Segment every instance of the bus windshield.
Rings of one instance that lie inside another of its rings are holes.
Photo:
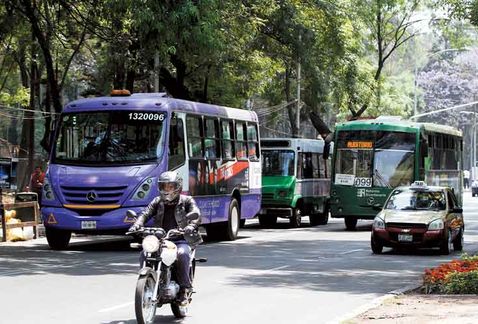
[[[413,133],[378,131],[343,131],[338,134],[337,151],[335,170],[336,174],[350,175],[362,178],[373,179],[373,186],[392,188],[401,185],[410,184],[413,180],[414,163],[415,141],[416,135]]]
[[[442,191],[423,191],[407,190],[403,191],[397,190],[392,193],[384,209],[401,210],[446,210],[446,202],[444,194]]]
[[[262,150],[263,157],[262,164],[262,171],[264,176],[293,176],[294,174],[295,152],[288,150]]]
[[[153,112],[115,111],[117,112],[88,112],[63,114],[56,142],[53,159],[56,163],[79,164],[117,164],[150,162],[155,161],[162,156],[163,146],[163,122],[165,118],[165,113]]]

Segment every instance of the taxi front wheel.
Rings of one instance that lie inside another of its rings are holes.
[[[377,242],[372,235],[371,242],[371,248],[373,253],[376,254],[381,254],[383,250],[383,245]]]
[[[449,229],[446,233],[446,235],[442,242],[440,246],[440,253],[444,255],[449,255],[451,251],[452,245],[453,244],[451,239],[452,237],[451,231]]]

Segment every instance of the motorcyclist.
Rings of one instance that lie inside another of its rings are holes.
[[[202,242],[201,236],[198,232],[198,228],[201,222],[201,218],[200,211],[192,197],[181,194],[183,179],[176,171],[168,171],[162,173],[158,179],[158,184],[160,195],[153,200],[137,219],[134,224],[130,227],[129,231],[134,232],[141,228],[153,217],[155,227],[161,227],[167,232],[172,229],[180,229],[184,230],[184,238],[172,239],[178,249],[178,256],[175,268],[177,280],[180,287],[178,299],[181,304],[187,304],[187,299],[188,293],[192,288],[191,280],[189,274],[189,268],[192,249]],[[140,267],[146,259],[143,251],[140,256]]]

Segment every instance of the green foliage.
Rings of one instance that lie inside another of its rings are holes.
[[[455,272],[450,274],[447,278],[446,282],[442,288],[443,293],[450,294],[478,294],[478,271],[472,271],[468,272]]]
[[[30,92],[29,88],[19,87],[15,89],[16,91],[15,93],[11,94],[7,92],[0,92],[0,104],[7,105],[5,106],[20,107],[27,107],[29,103]]]

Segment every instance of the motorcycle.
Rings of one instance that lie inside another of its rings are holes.
[[[131,246],[137,248],[142,246],[145,256],[145,260],[141,266],[136,286],[135,297],[135,311],[137,322],[141,324],[146,323],[153,323],[156,313],[156,309],[166,304],[170,304],[172,312],[176,318],[183,318],[187,316],[189,303],[192,301],[192,295],[193,291],[188,291],[187,296],[187,305],[182,304],[178,301],[178,297],[180,288],[176,280],[175,275],[174,266],[177,259],[177,247],[171,240],[182,236],[184,232],[177,229],[172,229],[166,233],[163,228],[145,227],[135,232],[128,232],[127,235],[140,235],[143,237],[142,244],[132,243]],[[194,278],[195,272],[196,262],[206,262],[206,259],[195,259],[195,248],[192,253],[189,271],[189,275],[192,283]]]

